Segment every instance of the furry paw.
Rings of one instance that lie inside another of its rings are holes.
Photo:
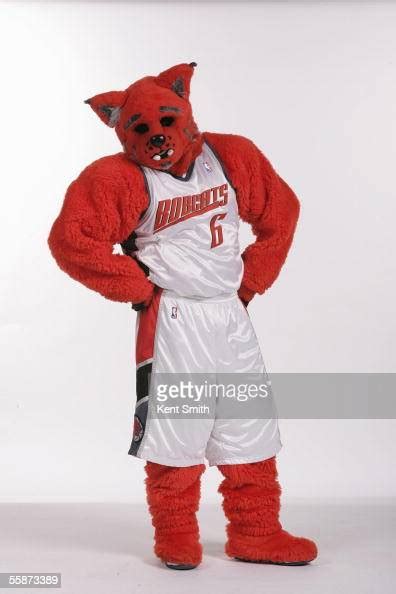
[[[316,558],[318,553],[316,545],[313,541],[300,537],[296,537],[283,530],[268,536],[252,536],[241,534],[231,534],[226,547],[226,553],[231,557],[246,561],[284,565],[304,565],[312,561]]]
[[[168,566],[196,566],[202,561],[202,547],[198,540],[198,534],[187,534],[176,533],[157,536],[155,544],[155,554]],[[171,567],[179,569],[182,567]]]

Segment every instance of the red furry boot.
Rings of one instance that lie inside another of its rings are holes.
[[[155,528],[155,553],[167,566],[173,569],[193,569],[202,561],[202,547],[199,541],[199,532],[196,514],[199,505],[200,489],[200,478],[205,468],[204,464],[187,467],[173,467],[147,462],[145,467],[147,475],[146,482],[147,499],[152,517],[152,523]]]
[[[261,462],[235,465],[222,465],[218,467],[222,474],[226,477],[218,489],[224,496],[223,508],[229,521],[227,528],[228,540],[226,547],[226,553],[231,557],[246,561],[268,563],[283,565],[305,565],[317,557],[317,549],[315,543],[307,539],[293,536],[282,529],[279,519],[281,489],[277,480],[276,459],[272,458]]]

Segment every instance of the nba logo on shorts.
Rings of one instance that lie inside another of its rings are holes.
[[[204,167],[208,173],[212,172],[212,168],[211,167],[207,161],[204,161],[203,163]]]
[[[173,319],[177,319],[177,307],[175,306],[174,305],[171,309],[171,318]]]

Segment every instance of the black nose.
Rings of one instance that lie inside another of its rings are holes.
[[[165,140],[165,136],[163,135],[155,135],[150,138],[150,142],[153,146],[157,147],[161,147],[164,144]]]

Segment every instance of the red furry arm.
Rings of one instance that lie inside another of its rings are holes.
[[[299,202],[291,189],[277,174],[267,159],[251,141],[241,136],[216,134],[205,134],[205,138],[218,155],[224,166],[226,174],[236,190],[240,217],[251,224],[253,232],[256,236],[256,241],[246,248],[242,256],[244,261],[244,273],[239,294],[242,299],[247,302],[257,293],[261,294],[272,285],[278,275],[285,260],[292,241],[299,213]]]
[[[138,303],[149,300],[152,294],[153,286],[135,260],[127,255],[113,254],[113,246],[127,238],[136,226],[140,216],[147,206],[148,200],[143,177],[138,168],[124,159],[121,155],[114,155],[95,162],[84,170],[80,175],[69,187],[60,214],[53,224],[48,241],[52,254],[60,267],[73,278],[107,298],[117,301]]]

